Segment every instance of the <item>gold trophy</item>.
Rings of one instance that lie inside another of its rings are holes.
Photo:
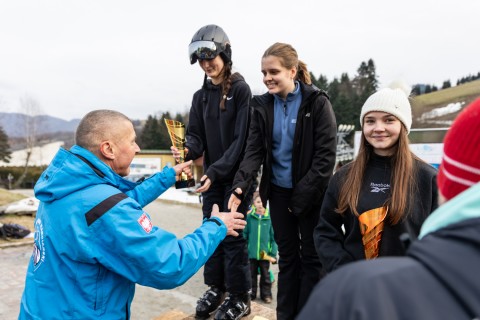
[[[181,163],[185,162],[185,124],[176,120],[164,119],[173,146],[177,148],[180,153],[180,158],[177,162]],[[192,178],[189,179],[187,175],[183,171],[179,177],[174,186],[178,189],[182,188],[195,187],[195,180]]]
[[[360,229],[362,236],[362,240],[364,247],[365,256],[367,260],[377,258],[379,254],[380,245],[384,227],[384,221],[386,217],[388,209],[387,207],[379,207],[365,212],[359,215]]]
[[[276,263],[277,262],[276,258],[269,256],[263,249],[260,253],[260,259],[262,260],[266,260],[272,263]]]

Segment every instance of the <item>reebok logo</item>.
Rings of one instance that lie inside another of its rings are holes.
[[[376,183],[371,182],[370,185],[371,189],[371,193],[378,193],[383,192],[381,193],[386,193],[386,190],[390,189],[390,184]]]

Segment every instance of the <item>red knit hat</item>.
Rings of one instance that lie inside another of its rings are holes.
[[[448,200],[452,198],[480,181],[480,99],[477,99],[465,108],[457,117],[448,131],[445,137],[443,155],[442,161],[437,178],[438,186],[441,194]]]

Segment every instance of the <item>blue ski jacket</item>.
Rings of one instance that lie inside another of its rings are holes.
[[[173,288],[182,284],[195,274],[213,253],[218,244],[225,238],[227,229],[221,220],[216,218],[205,220],[201,226],[192,233],[179,240],[174,234],[152,225],[149,214],[142,210],[144,206],[156,199],[176,181],[174,168],[167,168],[139,183],[134,183],[122,178],[92,153],[79,146],[73,146],[70,150],[60,149],[48,167],[42,174],[34,188],[35,195],[41,202],[36,216],[33,254],[28,266],[25,287],[21,302],[19,319],[130,319],[130,306],[134,296],[135,284],[162,289]]]

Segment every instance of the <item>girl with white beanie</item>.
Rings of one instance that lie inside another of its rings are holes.
[[[358,260],[375,258],[381,256],[397,256],[404,255],[408,240],[417,237],[422,223],[437,206],[436,169],[421,160],[410,151],[408,135],[412,123],[411,106],[408,98],[409,90],[396,84],[376,92],[367,99],[362,108],[360,118],[362,129],[361,143],[358,155],[354,161],[342,167],[331,179],[322,205],[320,219],[314,234],[316,248],[325,271],[330,272],[342,265]]]

